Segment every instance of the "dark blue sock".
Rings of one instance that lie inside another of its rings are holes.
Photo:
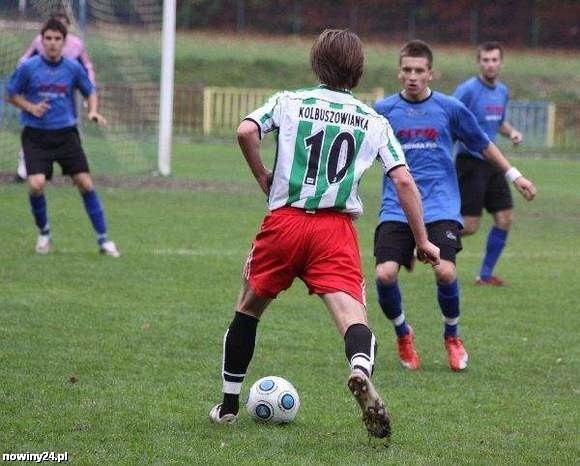
[[[97,235],[98,243],[101,244],[107,240],[107,231],[103,208],[96,191],[91,191],[82,194],[85,209],[91,221],[93,227]]]
[[[31,207],[31,211],[34,217],[36,225],[40,231],[40,233],[44,235],[49,235],[50,231],[48,224],[46,201],[44,194],[38,195],[40,196],[35,196],[29,193],[29,200]]]
[[[485,254],[480,271],[479,276],[483,279],[487,279],[491,277],[495,266],[505,246],[507,238],[508,232],[493,226],[488,234]]]
[[[444,332],[444,337],[457,337],[458,333],[458,321],[460,313],[459,304],[459,287],[458,282],[456,279],[454,282],[448,285],[437,283],[437,291],[438,301],[445,321]]]
[[[400,337],[409,334],[409,328],[405,320],[405,316],[402,310],[402,300],[400,290],[398,284],[396,281],[392,284],[384,284],[377,280],[376,283],[378,297],[378,301],[385,316],[393,323],[396,334]]]

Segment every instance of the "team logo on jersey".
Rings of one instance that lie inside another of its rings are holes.
[[[419,117],[427,115],[427,114],[426,110],[411,108],[407,108],[406,111],[407,116],[412,117]]]
[[[486,121],[499,121],[502,119],[504,111],[504,107],[501,105],[487,105],[484,107],[485,117]]]
[[[43,84],[39,86],[39,96],[45,99],[53,99],[58,97],[62,97],[66,96],[67,86],[63,84]]]
[[[405,128],[397,131],[396,135],[401,144],[403,150],[418,149],[418,150],[431,149],[435,149],[439,146],[436,141],[439,135],[437,128]]]
[[[396,135],[399,140],[420,139],[436,140],[439,135],[439,131],[435,128],[408,128],[404,129],[401,129],[397,131]]]

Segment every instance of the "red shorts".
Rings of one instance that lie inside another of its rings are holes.
[[[364,283],[357,234],[349,215],[334,211],[319,211],[308,213],[302,209],[290,207],[283,207],[268,214],[265,219],[248,255],[243,274],[255,294],[264,298],[274,298],[282,291],[290,287],[295,277],[299,277],[306,285],[310,294],[324,294],[336,292],[345,292],[365,306]]]

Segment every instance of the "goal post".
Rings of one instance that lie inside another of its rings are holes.
[[[158,156],[158,165],[159,173],[164,176],[168,176],[171,171],[171,158],[173,119],[174,74],[175,40],[176,0],[163,0],[163,7],[162,43],[161,66],[161,74],[159,108],[159,133]]]

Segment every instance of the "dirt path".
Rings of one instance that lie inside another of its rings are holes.
[[[93,175],[93,179],[97,188],[119,188],[133,190],[139,189],[144,190],[177,191],[188,191],[226,193],[240,193],[249,192],[251,189],[250,185],[238,183],[238,184],[191,180],[148,176],[123,176]],[[56,176],[51,180],[50,184],[54,186],[69,186],[71,182],[68,177]],[[0,184],[14,184],[14,173],[8,172],[0,172]]]

